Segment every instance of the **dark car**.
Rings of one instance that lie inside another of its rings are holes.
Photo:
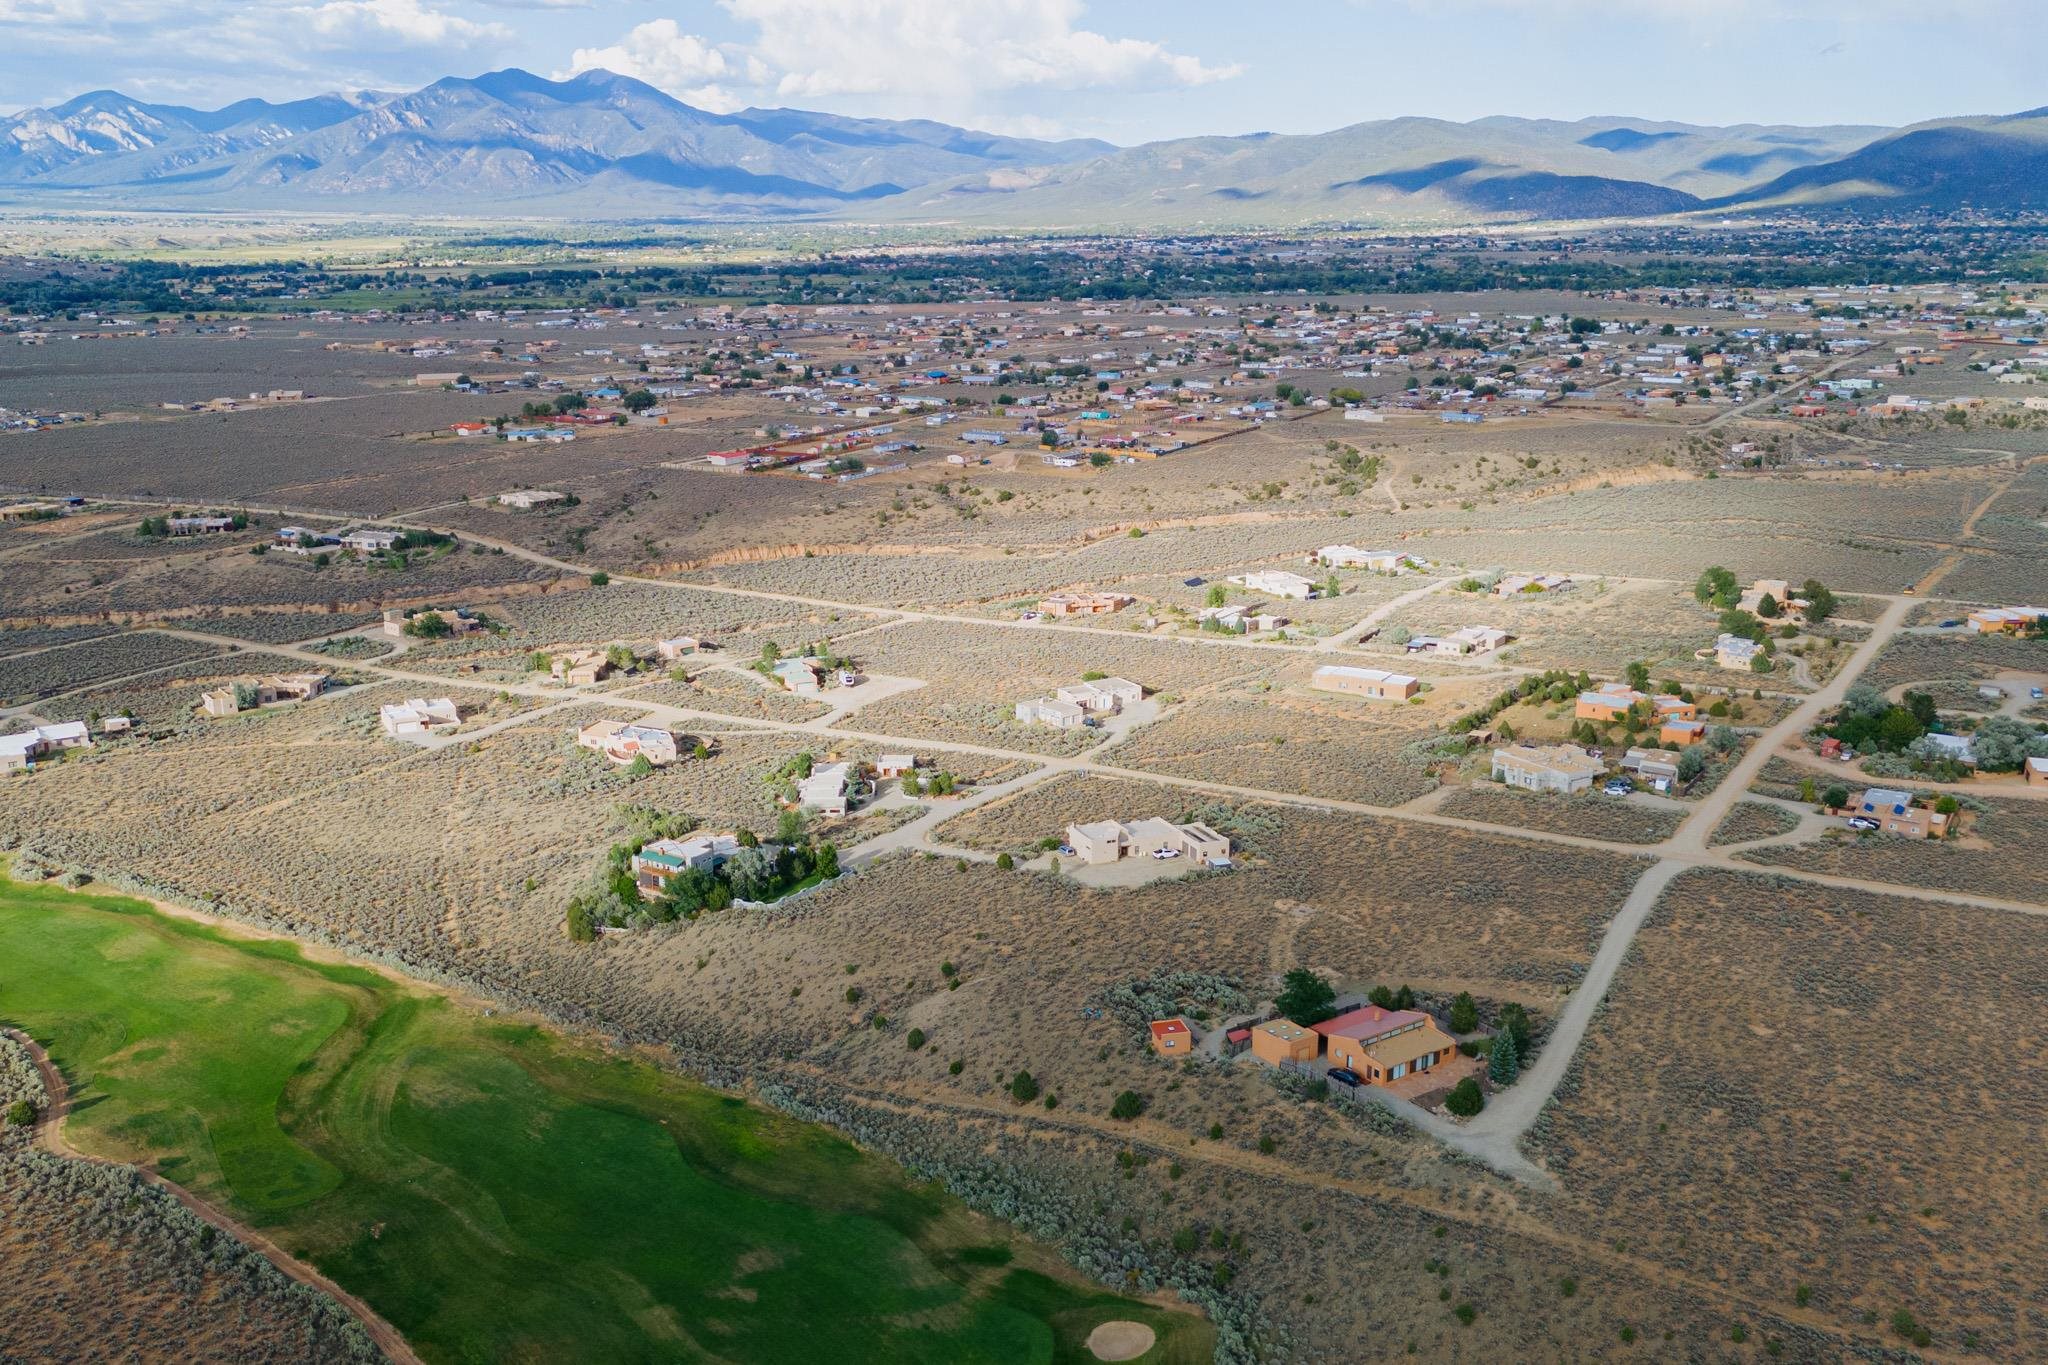
[[[1184,586],[1193,587],[1199,587],[1204,586],[1206,580],[1200,577],[1192,577],[1184,580]]]
[[[1354,1071],[1343,1068],[1332,1068],[1327,1073],[1327,1079],[1332,1082],[1355,1087],[1363,1084],[1362,1078]]]

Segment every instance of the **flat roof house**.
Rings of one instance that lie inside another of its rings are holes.
[[[1129,595],[1110,592],[1064,592],[1050,595],[1039,602],[1039,609],[1045,616],[1064,617],[1109,614],[1128,606],[1133,600]]]
[[[840,762],[817,765],[809,777],[800,780],[797,785],[799,806],[828,816],[845,816],[850,808],[850,792],[852,784],[850,763]]]
[[[578,650],[550,659],[550,672],[555,680],[568,686],[581,686],[594,684],[607,678],[611,671],[611,664],[603,652],[595,650]]]
[[[875,769],[878,778],[882,780],[900,778],[914,771],[918,765],[916,755],[905,753],[880,754],[875,761]]]
[[[723,834],[693,836],[687,839],[667,839],[650,842],[631,858],[630,867],[642,892],[660,892],[668,879],[687,870],[711,871],[735,854],[741,846],[736,836]]]
[[[1255,1025],[1251,1030],[1251,1053],[1260,1060],[1275,1065],[1286,1063],[1306,1063],[1314,1060],[1319,1050],[1320,1036],[1309,1029],[1282,1018]]]
[[[536,507],[566,501],[568,494],[559,491],[522,489],[500,494],[497,499],[500,504],[521,510],[531,510]]]
[[[1414,562],[1413,557],[1402,552],[1364,549],[1346,544],[1321,547],[1314,558],[1325,567],[1353,568],[1385,573],[1397,573]]]
[[[776,662],[770,669],[771,674],[791,692],[800,695],[814,696],[820,693],[821,687],[816,664],[812,660],[800,658],[785,658]]]
[[[1041,697],[1018,702],[1015,708],[1015,719],[1021,723],[1044,724],[1063,729],[1079,728],[1085,726],[1088,713],[1079,705],[1061,700]]]
[[[1323,1038],[1330,1065],[1349,1068],[1370,1084],[1399,1080],[1413,1072],[1426,1071],[1456,1055],[1456,1040],[1438,1029],[1430,1015],[1414,1010],[1387,1010],[1378,1006],[1366,1006],[1315,1025],[1313,1030]]]
[[[1509,642],[1513,637],[1506,631],[1496,628],[1474,625],[1461,628],[1446,636],[1415,636],[1405,645],[1409,653],[1421,652],[1462,656],[1490,652]]]
[[[459,726],[462,717],[452,698],[409,699],[399,704],[386,704],[380,707],[380,720],[387,737],[416,737]]]
[[[1603,765],[1584,751],[1570,744],[1542,747],[1520,747],[1496,749],[1492,757],[1492,776],[1507,785],[1535,792],[1574,794],[1588,789],[1604,770]]]
[[[1054,692],[1058,700],[1076,705],[1090,713],[1113,714],[1121,710],[1123,705],[1141,700],[1144,692],[1140,685],[1125,679],[1112,677],[1062,686]]]
[[[1972,627],[1979,633],[2016,633],[2038,623],[2048,615],[2048,609],[2028,606],[2024,607],[1982,609],[1970,612],[1967,618]]]
[[[642,723],[617,720],[599,720],[579,730],[576,741],[579,747],[602,754],[616,764],[627,765],[642,757],[656,767],[674,763],[681,757],[678,736],[666,728]]]
[[[31,770],[39,758],[64,750],[91,747],[92,741],[85,721],[73,721],[38,727],[18,733],[0,736],[0,772]]]
[[[1307,600],[1315,596],[1317,585],[1313,580],[1285,570],[1260,570],[1230,577],[1228,581],[1241,585],[1251,591],[1296,600]]]
[[[1660,745],[1673,748],[1684,748],[1700,742],[1705,738],[1706,728],[1705,722],[1689,719],[1669,718],[1662,721],[1659,728],[1658,741]]]
[[[1192,1055],[1196,1036],[1185,1018],[1175,1017],[1149,1023],[1150,1045],[1155,1054],[1171,1058],[1179,1058]]]
[[[1622,719],[1635,703],[1647,700],[1646,696],[1623,682],[1612,682],[1593,690],[1580,692],[1575,703],[1574,718],[1602,723],[1610,723]]]
[[[1714,646],[1714,655],[1717,666],[1729,670],[1750,671],[1761,650],[1761,646],[1749,638],[1723,633],[1717,639]]]
[[[345,533],[338,538],[338,543],[344,547],[368,553],[379,553],[387,551],[395,547],[401,536],[400,532],[375,528],[359,528]]]
[[[1914,805],[1910,793],[1894,789],[1872,788],[1855,800],[1854,805],[1860,816],[1877,821],[1882,832],[1912,838],[1940,837],[1947,832],[1948,816]]]
[[[1632,773],[1660,790],[1667,789],[1677,781],[1677,766],[1680,756],[1678,751],[1630,747],[1619,764],[1623,771]]]
[[[1068,825],[1065,842],[1075,850],[1075,858],[1084,865],[1112,864],[1124,858],[1148,856],[1162,849],[1203,862],[1227,860],[1231,851],[1228,838],[1201,822],[1178,824],[1154,817],[1130,822],[1106,821]]]
[[[1573,581],[1569,576],[1556,574],[1507,574],[1497,581],[1492,590],[1492,596],[1504,598],[1521,594],[1534,595],[1565,590],[1571,587]]]
[[[1311,678],[1311,686],[1317,689],[1376,700],[1405,700],[1416,695],[1420,689],[1420,680],[1411,676],[1378,669],[1339,665],[1327,665],[1316,668]]]

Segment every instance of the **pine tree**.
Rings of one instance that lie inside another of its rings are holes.
[[[1494,1086],[1501,1087],[1512,1084],[1519,1074],[1520,1064],[1513,1033],[1507,1029],[1495,1034],[1489,1054],[1488,1075]]]

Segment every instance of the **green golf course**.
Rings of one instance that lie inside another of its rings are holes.
[[[127,899],[0,879],[0,1018],[43,1043],[73,1090],[66,1139],[90,1154],[147,1164],[274,1239],[365,1300],[431,1362],[497,1360],[999,1362],[1088,1361],[1087,1334],[1106,1320],[1135,1319],[1159,1334],[1145,1362],[1207,1361],[1212,1333],[1200,1317],[1109,1294],[1067,1271],[1047,1252],[830,1133],[547,1030],[488,1017],[428,989],[356,967],[309,962],[292,943],[243,939]]]

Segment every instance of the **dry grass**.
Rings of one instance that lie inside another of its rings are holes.
[[[93,685],[97,681],[122,677],[223,653],[220,647],[160,634],[141,632],[67,645],[31,654],[0,659],[0,704],[15,705]]]
[[[2044,1348],[2036,1269],[2046,1251],[2031,1163],[2048,1074],[2039,1033],[2022,1023],[2038,1014],[2048,973],[2048,925],[2034,918],[1773,882],[1768,876],[1694,871],[1676,881],[1639,937],[1536,1148],[1563,1185],[1555,1216],[1662,1263],[1723,1282],[1762,1305],[1792,1304],[1798,1284],[1812,1285],[1812,1310],[1842,1327],[1907,1308],[1951,1352],[1974,1332],[1978,1350],[2003,1359],[2037,1358]]]
[[[1765,803],[1745,800],[1737,803],[1710,836],[1709,844],[1715,846],[1742,843],[1788,833],[1797,828],[1800,822],[1797,815],[1781,807]]]
[[[1966,815],[1962,834],[1948,841],[1918,840],[1879,835],[1858,836],[1842,829],[1812,843],[1773,847],[1740,855],[1755,862],[1911,887],[1961,892],[1999,899],[2048,903],[2048,801],[1974,798],[1982,810]]]
[[[1638,844],[1657,844],[1670,837],[1686,817],[1684,810],[1645,805],[1592,793],[1566,797],[1510,790],[1491,782],[1479,782],[1453,790],[1437,807],[1439,813],[1503,825]]]

